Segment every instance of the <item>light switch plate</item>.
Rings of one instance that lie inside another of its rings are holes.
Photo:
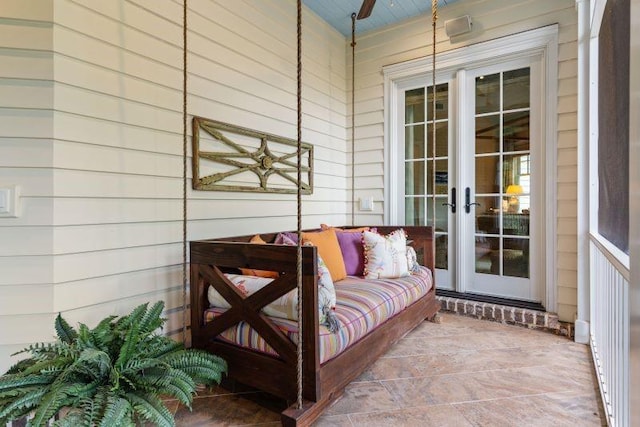
[[[0,218],[13,218],[19,216],[19,186],[5,186],[0,188]]]
[[[368,197],[360,198],[360,210],[363,211],[372,211],[374,210],[373,203],[373,198],[374,197],[370,196]]]

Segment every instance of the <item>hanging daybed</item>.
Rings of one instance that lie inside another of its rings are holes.
[[[268,243],[262,244],[249,243],[253,235],[190,242],[191,296],[191,330],[193,347],[207,350],[222,357],[229,363],[229,378],[294,402],[297,394],[296,322],[270,317],[261,312],[262,308],[296,288],[296,247]],[[419,263],[425,267],[420,273],[396,279],[374,280],[350,278],[335,283],[337,298],[336,311],[341,319],[340,312],[345,306],[348,311],[357,305],[348,295],[349,291],[358,293],[358,301],[377,298],[380,292],[375,282],[383,282],[385,287],[397,290],[392,303],[396,310],[385,310],[381,316],[379,310],[364,319],[348,318],[350,322],[367,324],[377,322],[371,330],[337,354],[331,354],[341,336],[353,334],[350,325],[342,325],[345,331],[331,332],[319,324],[318,302],[318,260],[316,246],[302,247],[302,360],[302,375],[304,406],[301,410],[293,408],[283,413],[283,425],[306,425],[318,416],[325,407],[341,394],[343,389],[396,342],[420,323],[435,316],[439,308],[431,275],[434,259],[431,227],[416,227],[404,226],[405,230],[418,254]],[[246,298],[229,278],[228,273],[237,273],[240,268],[246,269],[278,271],[279,277],[257,292]],[[229,310],[211,309],[208,297],[210,285],[232,306]],[[389,234],[399,227],[378,227],[378,233]],[[276,233],[260,235],[265,242],[275,241]],[[254,345],[257,349],[249,348],[258,340],[263,340],[271,351],[265,352],[264,345]],[[411,302],[406,307],[397,300]],[[243,345],[233,341],[233,337],[238,338]],[[341,295],[345,295],[346,301],[341,301]],[[415,297],[406,299],[407,294]]]
[[[274,243],[281,233],[264,233],[259,236],[260,243],[255,243],[256,236],[251,235],[190,242],[190,301],[192,346],[210,351],[224,358],[228,364],[228,378],[286,399],[292,405],[282,413],[282,423],[286,426],[308,425],[318,418],[323,410],[341,394],[345,387],[402,337],[426,319],[433,319],[440,308],[435,296],[433,228],[424,226],[374,226],[384,239],[399,233],[410,239],[404,243],[413,246],[419,266],[413,265],[411,274],[390,275],[383,279],[350,277],[335,283],[335,313],[326,313],[319,309],[319,274],[323,266],[319,256],[320,248],[302,245],[301,212],[301,0],[298,0],[298,64],[297,83],[298,177],[296,246]],[[246,270],[275,272],[268,283],[249,294],[239,286]],[[295,316],[269,316],[265,309],[295,290],[296,294]],[[186,142],[186,5],[185,1],[184,42],[184,92],[185,148]],[[360,15],[368,15],[376,0],[364,0]],[[437,0],[432,1],[435,54],[435,27]],[[355,47],[355,17],[354,13],[351,47]],[[354,124],[352,119],[352,166],[354,162],[353,132]],[[212,296],[223,303],[223,307],[212,303]],[[373,227],[356,232],[365,235]],[[324,314],[334,320],[325,324]],[[185,233],[186,237],[186,191],[185,187]],[[431,217],[435,219],[435,198]],[[432,138],[435,151],[435,126]]]

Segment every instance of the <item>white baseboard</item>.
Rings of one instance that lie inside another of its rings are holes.
[[[574,342],[584,344],[589,344],[590,330],[590,326],[589,322],[582,320],[576,320],[574,325],[575,329],[574,331],[575,335]]]

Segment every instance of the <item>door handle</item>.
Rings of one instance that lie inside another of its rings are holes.
[[[466,186],[465,191],[465,205],[464,205],[466,213],[470,213],[471,209],[471,206],[475,205],[480,206],[480,203],[475,202],[471,203],[470,200],[470,188]]]
[[[451,211],[452,213],[456,213],[456,188],[454,187],[452,187],[451,194],[451,203],[442,203],[442,206],[449,206],[451,207]]]

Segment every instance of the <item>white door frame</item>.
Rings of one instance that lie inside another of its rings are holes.
[[[541,121],[545,144],[543,157],[545,162],[544,169],[545,208],[541,220],[544,225],[544,269],[540,291],[545,307],[548,311],[557,311],[556,261],[557,249],[556,237],[557,199],[556,195],[557,121],[557,72],[558,24],[540,28],[436,54],[436,69],[442,72],[455,71],[471,66],[475,67],[486,66],[524,57],[541,56],[543,65],[543,92],[542,97],[545,108]],[[399,123],[397,111],[398,101],[398,85],[405,81],[424,75],[427,82],[432,69],[432,57],[425,57],[383,67],[385,119],[384,126],[384,183],[384,220],[385,224],[397,224],[403,222],[404,218],[400,218],[398,204],[402,202],[397,182],[400,153],[396,147]],[[462,120],[457,120],[458,128],[463,125]]]

